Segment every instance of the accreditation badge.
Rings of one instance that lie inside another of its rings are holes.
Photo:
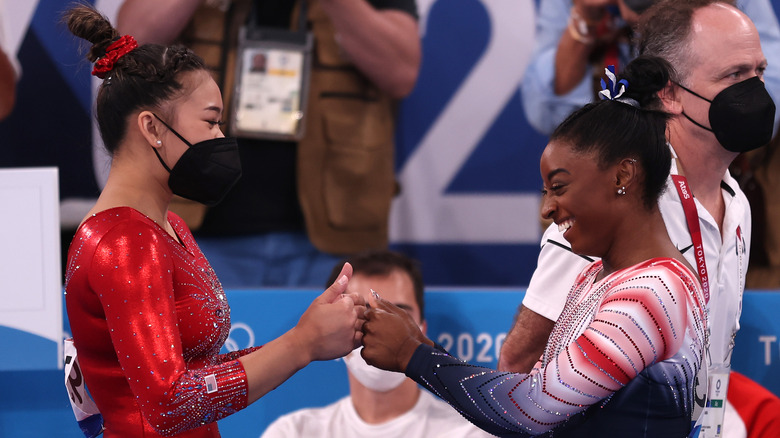
[[[230,123],[232,136],[299,141],[304,134],[306,106],[309,82],[313,36],[307,32],[294,32],[281,29],[252,27],[248,25],[240,29],[234,95]]]
[[[697,438],[701,437],[702,421],[704,417],[704,410],[706,409],[708,380],[708,371],[706,366],[702,366],[699,370],[694,380],[693,392],[694,400],[693,409],[691,419],[691,431],[688,438]]]
[[[701,428],[699,435],[700,438],[718,438],[723,437],[723,426],[729,378],[729,369],[717,369],[709,374],[706,406],[700,418]]]

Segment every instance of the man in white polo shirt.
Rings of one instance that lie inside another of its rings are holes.
[[[755,27],[749,18],[727,1],[674,0],[660,2],[642,15],[639,27],[639,54],[659,56],[669,61],[676,70],[674,80],[660,93],[666,109],[672,116],[668,124],[668,138],[674,157],[666,192],[658,202],[671,239],[699,274],[708,299],[709,325],[709,347],[706,358],[711,399],[725,398],[734,340],[738,327],[749,252],[751,222],[749,202],[727,170],[738,154],[764,145],[771,139],[775,107],[761,81],[766,63]],[[540,355],[576,276],[591,259],[573,253],[563,236],[564,230],[553,223],[544,234],[538,264],[513,327],[504,342],[498,369],[520,372],[528,372]],[[704,437],[722,423],[723,409],[707,409],[702,417]],[[706,382],[698,382],[696,403],[703,407]],[[719,387],[723,394],[713,393]]]
[[[436,437],[459,438],[483,438],[492,436],[468,422],[453,408],[429,393],[420,389],[416,382],[399,373],[381,370],[365,363],[358,348],[344,358],[347,367],[350,391],[349,396],[323,408],[303,409],[280,417],[267,428],[261,438],[327,438],[331,437],[348,438],[431,438]],[[347,260],[353,267],[353,275],[348,286],[348,292],[360,294],[367,299],[371,289],[377,291],[382,297],[408,312],[425,333],[427,327],[423,315],[424,308],[422,275],[414,261],[398,253],[387,251],[376,251],[355,256]],[[339,274],[341,263],[334,268],[332,277]]]

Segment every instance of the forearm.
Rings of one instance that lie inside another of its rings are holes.
[[[508,396],[510,392],[507,388],[515,388],[528,377],[524,375],[499,372],[488,368],[471,365],[447,354],[443,351],[429,345],[420,345],[414,353],[406,368],[406,375],[447,402],[473,424],[490,433],[499,436],[509,435],[518,437],[529,436],[523,424],[518,422],[512,403]],[[505,412],[509,415],[494,414],[498,412]]]
[[[557,49],[555,59],[555,71],[553,88],[556,95],[563,95],[572,91],[577,85],[581,83],[588,69],[588,58],[593,48],[593,40],[591,35],[589,43],[585,37],[580,36],[576,40],[573,34],[578,34],[570,28],[567,28],[561,36]],[[595,33],[595,29],[592,29],[591,34]]]
[[[401,98],[409,94],[413,88],[418,76],[421,59],[421,49],[417,23],[414,17],[405,12],[397,10],[377,10],[364,0],[323,0],[321,5],[333,22],[340,46],[359,70],[383,91],[396,98]]]
[[[120,33],[132,35],[141,44],[148,43],[171,44],[180,34],[192,17],[195,11],[203,0],[125,0],[118,12],[116,26]]]
[[[498,370],[520,373],[528,373],[538,361],[544,350],[555,322],[548,319],[532,311],[522,305],[510,331],[507,335],[502,346],[498,363]]]
[[[472,365],[426,346],[419,346],[406,367],[406,374],[456,408],[471,422],[489,432],[501,436],[517,436],[536,435],[564,425],[578,413],[600,402],[622,388],[647,366],[668,357],[666,347],[673,349],[683,342],[683,335],[670,343],[672,328],[650,325],[664,318],[657,315],[669,307],[656,306],[651,317],[643,317],[649,307],[647,303],[624,299],[618,292],[604,299],[611,301],[613,307],[603,306],[580,336],[575,332],[557,332],[557,338],[551,344],[543,362],[529,374],[502,372]],[[676,324],[681,320],[678,309],[672,309],[668,315]],[[628,289],[624,297],[635,297],[640,288],[632,289],[621,284],[621,288]],[[687,369],[680,374],[695,375],[695,369]]]
[[[239,358],[246,372],[248,389],[247,396],[247,405],[252,403],[274,389],[312,361],[310,349],[305,339],[301,339],[298,332],[293,328],[278,338],[266,344],[260,349]]]

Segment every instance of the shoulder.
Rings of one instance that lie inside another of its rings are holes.
[[[157,228],[154,222],[136,210],[128,207],[119,207],[102,211],[91,216],[84,221],[78,229],[74,238],[82,238],[89,239],[97,243],[108,239],[117,238],[128,234],[142,236],[145,234],[152,237]],[[148,230],[151,233],[143,233]]]
[[[127,258],[128,253],[136,249],[141,249],[146,253],[162,246],[167,248],[168,244],[161,228],[150,219],[141,213],[129,207],[121,207],[102,211],[88,218],[79,228],[74,237],[74,241],[79,241],[82,257],[93,257],[98,264],[112,264]]]
[[[639,279],[645,278],[650,279],[655,278],[670,279],[676,282],[678,280],[687,283],[692,281],[696,278],[694,273],[680,261],[672,258],[662,257],[647,260],[624,270],[620,275],[620,280]]]
[[[699,281],[695,274],[681,262],[672,258],[654,258],[625,269],[616,275],[612,282],[610,295],[620,294],[624,292],[632,294],[634,290],[655,290],[654,296],[664,301],[671,299],[675,302],[685,296],[693,297],[700,308],[704,308],[703,293]]]

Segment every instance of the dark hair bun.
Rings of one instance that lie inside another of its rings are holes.
[[[98,90],[96,102],[97,119],[102,139],[107,150],[112,154],[118,149],[128,130],[130,116],[141,110],[160,110],[165,103],[186,92],[190,92],[182,81],[182,75],[189,72],[200,71],[206,72],[203,60],[185,47],[169,47],[157,44],[138,45],[130,35],[120,41],[120,35],[105,16],[89,5],[77,4],[63,14],[63,21],[74,35],[92,44],[86,59],[96,64],[92,73],[99,77],[110,72]],[[111,48],[114,52],[104,58],[107,48],[115,41],[119,41],[116,47]]]
[[[646,56],[642,55],[628,63],[619,77],[627,80],[629,84],[626,91],[625,96],[635,99],[640,105],[640,107],[648,109],[660,109],[660,100],[656,94],[667,85],[671,77],[673,70],[672,66],[664,59],[652,56]]]
[[[72,34],[93,44],[86,56],[89,61],[94,63],[98,58],[104,55],[107,47],[116,39],[120,36],[118,31],[112,26],[108,18],[89,6],[80,4],[66,11],[64,15],[64,20]]]

